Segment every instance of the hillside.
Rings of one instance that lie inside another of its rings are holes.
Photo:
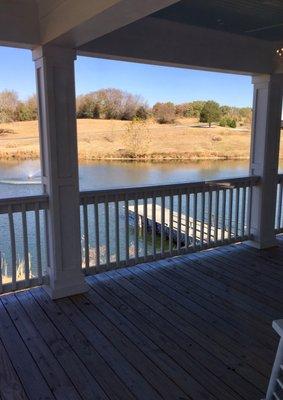
[[[249,159],[250,130],[246,127],[235,129],[216,126],[209,128],[204,124],[200,124],[195,120],[183,118],[171,125],[162,125],[152,122],[131,125],[128,121],[78,119],[78,142],[79,156],[81,160],[114,159],[127,159],[131,158],[151,160],[180,159]],[[36,121],[0,124],[0,159],[27,159],[39,157],[38,128]],[[281,146],[281,153],[283,156],[283,140]]]

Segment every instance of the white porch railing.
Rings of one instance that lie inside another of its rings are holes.
[[[46,267],[46,248],[47,244],[45,226],[45,211],[48,207],[48,197],[43,195],[41,196],[32,196],[20,198],[0,199],[0,293],[11,291],[34,286],[41,284],[47,281],[47,277],[45,273]]]
[[[99,271],[172,256],[251,238],[250,223],[250,209],[252,202],[252,190],[259,180],[256,176],[215,181],[104,190],[81,192],[82,267],[87,275]],[[47,282],[46,269],[48,263],[46,225],[45,213],[48,208],[48,197],[43,195],[0,200],[0,293],[26,288]],[[277,204],[275,226],[276,233],[283,232],[283,175],[278,175]]]
[[[282,233],[283,231],[283,174],[279,174],[281,175],[278,175],[277,196],[276,212],[275,223],[275,229],[277,233]]]
[[[172,256],[228,243],[250,239],[250,209],[252,189],[258,182],[258,177],[245,177],[215,181],[177,184],[82,192],[81,199],[82,243],[83,267],[86,273],[93,273],[100,270],[109,269]]]

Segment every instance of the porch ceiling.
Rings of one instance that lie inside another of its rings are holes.
[[[218,0],[214,1],[206,0],[181,0],[152,14],[79,47],[80,54],[82,54],[165,65],[241,73],[269,73],[277,70],[280,62],[275,55],[276,47],[282,46],[283,34],[283,3],[278,0]]]
[[[78,48],[79,54],[90,56],[123,60],[170,66],[201,69],[250,74],[267,74],[275,71],[280,60],[276,56],[277,43],[237,34],[185,23],[164,18],[157,18],[158,13],[144,18],[90,42]]]
[[[278,61],[275,56],[275,51],[278,46],[282,46],[283,34],[283,3],[279,0],[217,0],[213,1],[205,0],[85,0],[81,2],[74,0],[0,0],[0,44],[31,48],[48,44],[76,48],[80,54],[167,65],[253,74],[274,72],[277,68]]]
[[[276,41],[283,39],[283,2],[279,0],[217,0],[213,1],[207,0],[183,0],[173,5],[155,13],[153,17],[187,24],[202,27],[213,29],[230,33],[233,33],[265,40]]]

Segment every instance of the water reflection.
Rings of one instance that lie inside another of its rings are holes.
[[[135,162],[85,163],[80,163],[80,186],[82,190],[92,190],[98,188],[105,188],[131,186],[153,185],[191,181],[198,181],[230,177],[245,176],[248,172],[248,161],[203,161],[201,162],[177,162],[147,163]]]
[[[80,190],[93,190],[103,188],[108,188],[163,184],[193,181],[199,181],[244,176],[248,174],[248,161],[222,160],[216,161],[174,162],[156,162],[152,163],[134,162],[82,162],[79,167],[80,185]],[[0,161],[0,198],[40,194],[42,190],[38,176],[40,168],[39,160],[30,160],[26,161]],[[283,171],[283,162],[280,163],[280,172]]]

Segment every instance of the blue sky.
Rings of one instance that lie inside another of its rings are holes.
[[[158,101],[171,101],[178,103],[195,100],[213,99],[222,104],[241,106],[252,106],[252,86],[250,77],[236,75],[157,66],[98,59],[83,57],[78,57],[76,64],[76,87],[77,95],[102,88],[111,87],[119,88],[143,96],[151,106]],[[4,89],[12,89],[18,92],[20,98],[24,99],[35,92],[35,80],[33,63],[30,51],[10,48],[0,47],[0,91]]]

